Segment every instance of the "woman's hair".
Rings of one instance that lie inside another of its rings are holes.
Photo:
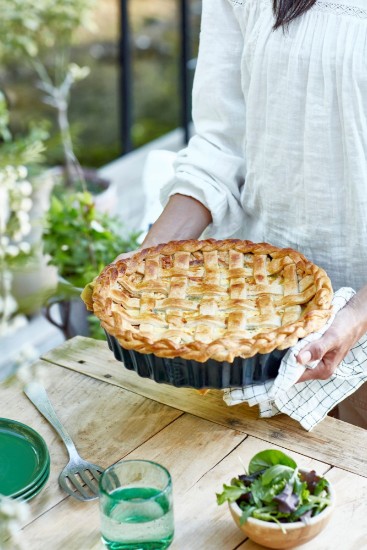
[[[304,13],[308,10],[315,4],[317,0],[273,0],[273,8],[275,19],[274,29],[281,27],[285,27],[294,19]]]

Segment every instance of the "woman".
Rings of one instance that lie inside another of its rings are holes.
[[[144,248],[173,239],[198,238],[206,228],[214,238],[240,237],[257,242],[266,241],[278,246],[296,248],[327,271],[335,289],[349,285],[359,292],[337,316],[331,327],[320,340],[305,347],[297,357],[300,363],[321,359],[317,369],[306,371],[301,380],[330,377],[353,344],[367,331],[367,8],[365,0],[255,0],[203,0],[202,30],[193,94],[193,117],[196,131],[187,148],[179,152],[175,166],[177,176],[163,191],[164,211],[145,239]],[[341,418],[367,428],[367,383],[340,406]]]

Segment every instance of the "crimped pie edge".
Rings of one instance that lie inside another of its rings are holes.
[[[101,326],[110,334],[116,337],[122,347],[135,350],[141,353],[152,353],[160,357],[172,358],[177,357],[203,362],[209,359],[232,362],[235,357],[249,358],[258,353],[268,353],[276,349],[285,349],[291,347],[300,339],[322,327],[331,315],[331,304],[333,293],[330,281],[325,271],[308,260],[305,256],[291,248],[280,248],[269,244],[233,239],[221,240],[207,239],[197,240],[173,241],[141,250],[131,257],[106,266],[94,282],[87,286],[82,295],[88,309],[94,312],[101,322]],[[193,252],[200,251],[207,252],[215,250],[226,251],[232,249],[244,253],[267,254],[275,258],[290,257],[302,271],[313,275],[316,289],[315,295],[309,303],[309,310],[296,322],[282,326],[270,332],[256,334],[251,338],[240,338],[236,340],[232,337],[221,337],[208,344],[197,341],[182,344],[178,344],[166,338],[153,341],[142,335],[128,330],[123,331],[114,324],[113,317],[108,314],[106,306],[110,284],[127,271],[132,274],[140,262],[147,258],[158,254],[169,255],[179,251]]]

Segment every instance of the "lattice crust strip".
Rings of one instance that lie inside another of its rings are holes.
[[[211,239],[172,242],[141,251],[128,260],[107,266],[93,284],[86,289],[83,295],[89,309],[94,311],[106,331],[117,338],[123,347],[164,357],[181,357],[203,362],[210,358],[220,361],[231,361],[238,356],[246,358],[258,353],[267,353],[276,348],[284,349],[292,345],[300,338],[321,327],[330,316],[332,293],[330,281],[325,272],[293,249],[280,249],[265,243],[256,244],[249,241],[231,240],[217,241]]]

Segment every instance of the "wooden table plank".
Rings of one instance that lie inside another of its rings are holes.
[[[244,434],[233,431],[201,419],[185,414],[132,452],[128,454],[127,459],[140,458],[157,461],[168,468],[173,478],[174,494],[175,499],[182,495],[227,454],[238,446],[245,438]],[[43,550],[52,546],[53,550],[58,550],[84,548],[88,550],[91,544],[97,544],[100,537],[98,503],[80,503],[69,497],[35,522],[27,526],[24,531],[26,539],[33,542],[28,550]],[[106,443],[108,449],[111,442],[109,438]],[[88,521],[86,522],[86,508],[88,508]],[[73,518],[72,522],[67,518]]]
[[[106,343],[81,337],[76,337],[45,355],[43,359],[50,362],[124,388],[165,404],[220,424],[260,438],[272,444],[281,444],[285,449],[293,450],[366,477],[367,477],[367,431],[343,422],[328,417],[311,432],[307,432],[296,422],[283,414],[270,419],[258,419],[256,408],[251,408],[244,404],[231,407],[226,406],[219,391],[211,391],[204,397],[199,395],[195,390],[158,384],[153,381],[139,377],[135,372],[130,372],[117,361],[109,350]],[[358,444],[359,453],[354,452]]]
[[[327,438],[326,430],[309,434],[284,416],[268,421],[255,419],[254,410],[243,406],[229,408],[224,403],[219,392],[210,392],[205,399],[192,390],[161,386],[126,370],[102,344],[85,339],[76,339],[47,355],[48,361],[40,361],[39,366],[47,367],[45,384],[55,408],[86,458],[105,466],[123,457],[151,459],[164,464],[172,474],[174,490],[176,535],[171,550],[258,550],[262,548],[245,539],[242,533],[235,525],[226,506],[216,506],[215,493],[242,469],[239,457],[245,465],[256,452],[271,447],[280,448],[292,456],[301,467],[312,467],[329,478],[335,485],[338,503],[332,522],[325,532],[311,544],[319,550],[359,550],[366,546],[367,479],[339,468],[330,468],[328,460],[318,461],[319,455],[331,456],[339,450],[338,464],[352,462],[352,468],[357,468],[357,459],[353,462],[354,455],[359,455],[362,466],[366,464],[364,431],[331,419],[324,421],[333,430],[330,436],[343,433],[339,426],[347,426],[346,439],[334,445]],[[47,488],[31,502],[35,520],[25,526],[24,533],[27,550],[101,550],[98,502],[82,503],[64,495],[58,488],[56,478],[66,461],[66,452],[58,437],[25,397],[15,388],[8,388],[1,393],[0,414],[14,412],[14,418],[32,425],[44,435],[54,457],[52,477]],[[59,353],[59,363],[68,368],[52,365]],[[75,372],[83,369],[88,376]],[[323,451],[322,445],[332,446]],[[53,507],[48,495],[55,500]],[[180,412],[188,410],[194,414]]]
[[[38,362],[42,377],[50,399],[60,419],[73,439],[80,454],[85,459],[105,467],[117,461],[142,444],[183,414],[179,411],[111,385],[103,385],[98,381],[59,367],[51,366],[47,363]],[[46,487],[38,497],[30,502],[32,520],[65,499],[66,495],[59,487],[57,480],[59,474],[68,461],[67,450],[54,430],[22,392],[20,386],[13,385],[1,389],[0,416],[19,421],[31,426],[43,436],[49,449],[51,458],[51,473]]]
[[[127,455],[128,459],[141,458],[156,461],[166,466],[172,474],[174,493],[176,539],[171,549],[183,550],[233,550],[245,539],[234,523],[226,506],[220,507],[216,505],[215,494],[233,475],[241,471],[240,456],[246,464],[256,452],[267,448],[267,443],[252,437],[245,438],[244,434],[220,426],[185,413],[173,422],[139,447]],[[28,543],[27,550],[45,550],[51,548],[55,550],[98,550],[104,548],[100,541],[100,525],[98,503],[80,503],[69,497],[23,530]],[[290,453],[302,467],[314,467],[320,472],[327,470],[329,466],[295,453]]]

